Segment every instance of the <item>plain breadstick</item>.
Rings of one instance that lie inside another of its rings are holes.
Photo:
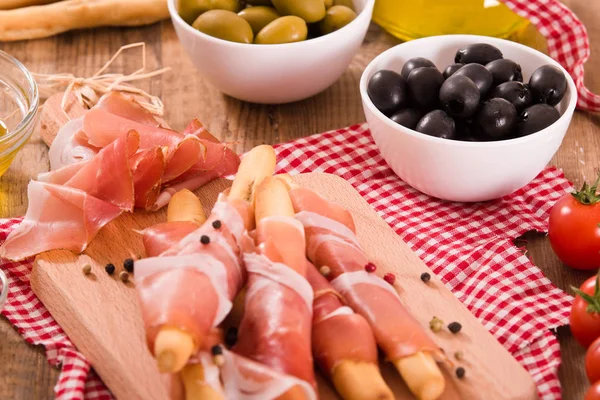
[[[2,0],[0,3],[0,10],[6,10],[32,6],[47,4],[59,1],[61,0]]]
[[[52,4],[0,11],[0,41],[10,41],[34,39],[47,37],[71,30],[104,26],[135,26],[149,24],[167,18],[169,14],[166,0],[64,0]]]

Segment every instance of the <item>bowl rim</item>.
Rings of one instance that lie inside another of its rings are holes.
[[[568,72],[556,61],[547,55],[533,48],[519,43],[504,39],[479,35],[453,34],[432,36],[401,43],[381,53],[371,60],[362,73],[359,85],[361,98],[364,106],[368,108],[378,119],[383,121],[390,128],[416,138],[436,143],[444,143],[450,146],[463,147],[474,147],[478,148],[485,147],[500,147],[516,145],[536,140],[561,121],[571,118],[576,106],[578,95],[574,81]],[[427,135],[405,127],[391,121],[387,116],[377,109],[367,94],[367,76],[371,75],[376,64],[389,57],[396,52],[398,48],[408,43],[417,42],[428,42],[440,39],[444,40],[459,39],[473,40],[473,44],[478,41],[504,45],[519,48],[561,69],[567,80],[567,90],[570,95],[569,103],[559,119],[549,126],[535,133],[522,137],[497,141],[481,142],[473,142],[445,139]]]
[[[357,26],[359,20],[367,17],[363,16],[368,12],[370,22],[375,2],[375,0],[366,0],[363,8],[354,20],[340,29],[329,34],[307,40],[298,42],[262,45],[251,43],[242,43],[229,41],[211,36],[195,29],[180,17],[175,4],[176,0],[167,0],[168,9],[172,19],[183,26],[185,30],[199,37],[214,43],[235,48],[275,49],[276,50],[285,47],[294,47],[298,48],[312,44],[322,42],[343,35],[352,26]]]
[[[28,98],[29,102],[29,107],[25,115],[14,130],[10,131],[5,135],[0,138],[0,144],[8,142],[16,137],[20,136],[23,132],[27,132],[27,128],[33,123],[39,107],[39,91],[37,83],[32,73],[17,59],[4,51],[0,50],[0,58],[3,58],[17,67],[25,77],[32,92],[31,98]],[[29,135],[24,135],[29,136],[33,133],[33,128]],[[9,148],[7,150],[9,151],[13,148]],[[27,141],[27,137],[23,138]],[[0,155],[4,155],[3,151]]]

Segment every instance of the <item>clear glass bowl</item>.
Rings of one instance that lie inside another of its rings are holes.
[[[0,51],[0,171],[0,177],[4,174],[14,159],[19,150],[23,147],[34,131],[39,104],[39,96],[37,84],[31,73],[15,58],[4,52]]]

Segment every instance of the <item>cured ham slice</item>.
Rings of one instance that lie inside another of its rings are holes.
[[[222,321],[231,309],[233,300],[245,282],[245,272],[242,267],[242,255],[241,244],[250,220],[250,205],[241,201],[229,201],[225,195],[221,195],[214,207],[210,217],[202,226],[189,233],[171,247],[160,252],[160,256],[143,259],[136,262],[136,281],[149,347],[154,352],[154,343],[159,332],[165,326],[174,327],[189,334],[197,348],[201,348],[209,336],[212,329]],[[155,254],[162,249],[155,248],[151,251]],[[212,223],[218,220],[221,224],[216,224],[217,228]]]
[[[342,295],[347,304],[369,322],[378,344],[390,360],[397,360],[423,352],[436,355],[443,358],[438,347],[419,323],[403,306],[397,293],[393,287],[376,275],[365,271],[365,265],[370,261],[358,243],[352,218],[348,211],[328,201],[314,192],[304,188],[293,188],[290,193],[298,221],[302,223],[306,232],[308,258],[318,267],[327,266],[330,270],[328,277],[332,286]]]
[[[74,174],[64,185],[82,190],[91,195],[119,207],[123,210],[132,211],[134,206],[134,186],[128,160],[138,151],[140,140],[139,133],[131,131],[101,150],[97,155]]]
[[[59,131],[57,135],[53,141],[48,153],[51,170],[57,170],[68,165],[79,163],[91,160],[97,154],[100,149],[89,144],[85,135],[82,135],[83,123],[83,116],[67,122]]]
[[[186,221],[177,221],[175,222],[167,222],[155,225],[142,231],[143,237],[143,242],[146,254],[149,257],[154,257],[158,256],[176,244],[186,236],[198,229],[198,224]]]
[[[315,360],[325,375],[331,378],[335,369],[341,362],[349,360],[359,362],[377,364],[377,345],[371,329],[367,321],[342,302],[341,296],[331,285],[324,276],[319,273],[313,265],[309,264],[307,271],[307,277],[314,292],[312,339],[312,344]]]
[[[149,149],[137,154],[135,160],[131,168],[133,172],[133,182],[135,197],[135,207],[145,209],[149,209],[153,207],[159,195],[161,188],[161,181],[165,167],[164,152],[158,147]]]
[[[83,251],[102,226],[115,218],[122,212],[121,208],[102,200],[98,199],[79,189],[35,181],[31,181],[28,188],[29,207],[22,223],[12,231],[3,245],[0,249],[0,258],[6,258],[12,260],[21,260],[38,253],[53,249],[65,249],[77,252]]]
[[[273,215],[259,218],[255,234],[257,247],[243,256],[248,274],[248,281],[246,289],[244,313],[239,329],[238,340],[232,350],[236,353],[267,366],[278,373],[293,376],[312,389],[310,396],[303,396],[299,398],[315,398],[315,381],[311,349],[311,328],[313,292],[306,278],[305,243],[303,226],[292,216]],[[280,394],[293,390],[295,394],[299,389],[294,386],[286,387]],[[257,210],[263,204],[261,196],[257,195]],[[269,185],[279,181],[267,178],[263,183]],[[272,399],[278,396],[277,395],[261,397],[267,399]],[[294,215],[289,204],[290,214]]]
[[[224,364],[221,368],[221,378],[223,382],[224,389],[224,393],[227,399],[246,400],[270,400],[279,398],[291,390],[297,390],[302,397],[307,400],[318,400],[314,387],[307,382],[292,375],[281,373],[274,368],[270,368],[264,365],[229,351],[224,350]]]

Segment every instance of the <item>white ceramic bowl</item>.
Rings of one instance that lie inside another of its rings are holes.
[[[361,46],[370,22],[375,0],[353,0],[358,14],[356,19],[341,29],[330,34],[317,38],[295,43],[272,45],[245,44],[227,41],[212,37],[196,30],[186,23],[177,13],[176,0],[168,0],[169,11],[177,34],[183,46],[202,76],[224,93],[238,99],[255,103],[278,104],[302,100],[323,91],[335,82],[348,67],[353,57]]]
[[[577,100],[576,87],[568,73],[553,59],[531,48],[511,41],[475,35],[446,35],[413,40],[394,47],[377,56],[366,68],[361,78],[360,89],[365,115],[373,137],[383,157],[398,176],[415,188],[424,193],[445,200],[464,202],[474,202],[494,199],[510,194],[527,184],[541,172],[558,149],[567,131]],[[415,57],[427,57],[441,70],[453,62],[456,51],[464,46],[485,41],[501,50],[505,58],[513,59],[521,65],[526,82],[534,70],[542,65],[549,64],[559,67],[567,77],[568,85],[567,93],[557,107],[561,114],[560,119],[546,129],[521,138],[494,142],[466,142],[443,139],[422,134],[393,122],[377,109],[367,95],[367,84],[372,75],[383,68],[399,72],[406,60]]]

